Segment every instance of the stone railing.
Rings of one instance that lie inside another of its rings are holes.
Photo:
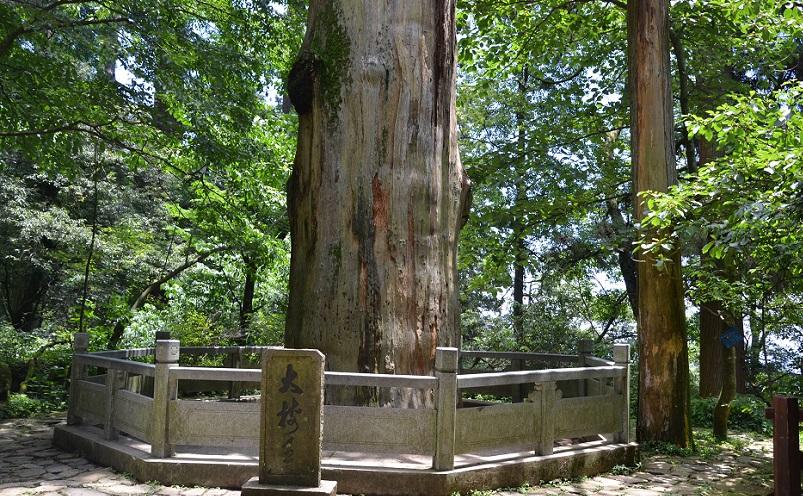
[[[495,449],[533,451],[539,455],[552,454],[554,440],[604,435],[607,442],[629,443],[628,411],[629,345],[614,346],[614,362],[593,357],[584,342],[578,355],[482,352],[437,348],[435,375],[423,376],[325,372],[325,385],[385,388],[413,388],[434,396],[431,406],[412,408],[324,405],[323,447],[325,451],[412,454],[432,456],[434,470],[454,469],[455,456]],[[205,384],[209,391],[227,390],[234,396],[244,384],[256,390],[261,379],[261,368],[239,368],[244,355],[261,353],[266,347],[181,347],[177,340],[159,340],[153,348],[88,353],[86,334],[75,335],[68,423],[102,426],[105,438],[114,440],[120,432],[150,444],[153,458],[172,457],[176,446],[257,450],[259,443],[259,402],[183,399],[180,393],[202,389],[184,385]],[[225,354],[231,367],[179,366],[179,356]],[[461,397],[479,392],[512,398],[512,403],[475,402]],[[481,362],[506,369],[502,371],[470,367],[468,361],[475,365]],[[530,369],[536,366],[573,365],[566,368]],[[88,375],[89,368],[105,369],[105,374]],[[134,361],[152,356],[154,364]]]

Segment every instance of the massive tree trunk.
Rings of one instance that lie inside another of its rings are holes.
[[[674,247],[666,254],[670,261],[662,267],[658,267],[654,256],[646,253],[638,263],[639,400],[638,437],[640,441],[668,441],[683,447],[690,446],[688,356],[679,247]],[[648,191],[666,191],[676,179],[674,156],[673,131],[668,42],[668,2],[664,0],[629,0],[628,5],[628,46],[631,111],[632,160],[636,195]],[[635,196],[634,209],[637,221],[642,222],[647,207],[640,196]]]
[[[290,289],[285,342],[290,347],[315,347],[325,353],[328,370],[407,374],[430,374],[433,368],[436,346],[459,346],[459,312],[456,252],[458,233],[466,217],[469,184],[458,157],[455,118],[455,25],[453,0],[408,0],[395,2],[315,0],[310,2],[307,34],[288,80],[288,93],[299,115],[299,135],[294,167],[288,186],[291,245]],[[407,391],[392,391],[379,397],[374,390],[342,391],[329,397],[337,402],[416,404],[429,399]]]

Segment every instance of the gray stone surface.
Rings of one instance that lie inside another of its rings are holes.
[[[309,350],[270,348],[263,352],[262,367],[262,406],[260,422],[260,435],[259,480],[262,484],[287,485],[311,487],[319,487],[321,479],[321,458],[324,370],[324,356],[319,350]]]
[[[291,496],[295,495],[318,496],[336,496],[337,483],[334,481],[321,480],[319,486],[315,487],[288,486],[278,485],[270,485],[260,484],[258,476],[246,482],[242,488],[242,496]]]

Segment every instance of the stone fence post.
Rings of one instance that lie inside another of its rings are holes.
[[[619,443],[630,443],[629,409],[630,399],[629,388],[630,370],[629,372],[630,354],[630,344],[615,344],[613,350],[613,356],[616,366],[625,366],[625,372],[624,376],[615,380],[614,392],[622,396],[621,424],[621,428],[619,432],[615,434],[614,440]]]
[[[74,354],[87,352],[89,337],[87,333],[75,333],[73,336],[73,356],[71,364],[71,376],[69,394],[69,401],[67,423],[71,425],[80,424],[81,420],[77,413],[79,410],[79,398],[77,381],[86,379],[87,373],[87,366],[77,363]]]
[[[530,395],[529,400],[534,403],[535,413],[535,421],[541,424],[536,430],[539,434],[538,439],[536,441],[535,451],[537,455],[551,455],[553,451],[555,424],[555,404],[557,397],[557,386],[555,381],[550,382],[536,383],[532,392]]]
[[[438,380],[435,401],[437,411],[436,416],[436,431],[435,455],[433,461],[433,468],[437,470],[450,470],[454,468],[455,444],[455,427],[458,392],[457,385],[458,349],[447,347],[438,347],[436,351],[435,364],[435,375]]]
[[[170,401],[176,399],[177,390],[176,381],[170,379],[170,369],[178,365],[180,342],[176,340],[160,340],[156,342],[153,406],[151,428],[151,456],[155,458],[171,457],[174,453],[173,446],[169,444],[169,413]]]
[[[105,385],[106,385],[106,403],[104,423],[104,438],[108,440],[114,440],[118,438],[118,433],[114,426],[114,416],[115,400],[118,390],[125,387],[127,376],[126,371],[109,368],[107,370]]]

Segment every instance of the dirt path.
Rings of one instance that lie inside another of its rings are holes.
[[[494,494],[509,496],[522,494],[545,495],[610,495],[649,496],[662,494],[683,495],[768,495],[771,491],[771,440],[754,440],[742,435],[737,449],[727,450],[704,457],[682,457],[654,454],[644,459],[641,466],[634,470],[623,468],[614,473],[582,480],[490,492],[476,492],[477,496]],[[0,496],[25,495],[32,494],[48,496],[157,495],[182,496],[212,496],[239,495],[239,491],[196,487],[192,488],[138,483],[125,475],[93,464],[78,456],[60,451],[51,446],[52,428],[60,419],[33,420],[32,419],[0,421]]]

